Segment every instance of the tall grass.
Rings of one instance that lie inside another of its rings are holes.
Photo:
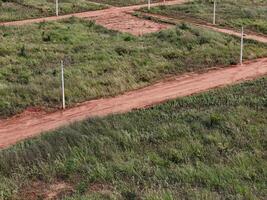
[[[59,181],[63,181],[73,185],[75,192],[69,199],[97,199],[101,198],[114,199],[209,199],[265,199],[267,194],[266,189],[267,167],[266,163],[267,97],[267,78],[256,80],[223,89],[212,91],[198,95],[179,99],[149,109],[136,111],[126,114],[116,115],[103,118],[89,119],[81,123],[77,123],[34,139],[28,140],[6,150],[0,151],[0,189],[3,199],[21,199],[27,191],[28,186],[37,181],[49,184]],[[99,184],[103,185],[102,189],[94,190],[90,189]]]
[[[187,72],[198,71],[219,65],[224,66],[237,63],[239,59],[239,39],[234,37],[183,24],[168,30],[139,37],[107,30],[91,22],[73,18],[65,21],[35,24],[22,27],[0,27],[0,97],[0,117],[6,117],[20,112],[28,107],[40,107],[48,110],[57,108],[61,105],[60,100],[60,60],[63,59],[65,63],[66,97],[67,106],[75,103],[100,97],[113,95],[144,86],[167,75]],[[267,45],[251,41],[245,41],[245,59],[251,59],[267,55]]]

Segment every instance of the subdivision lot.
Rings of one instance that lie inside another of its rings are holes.
[[[127,114],[111,116],[100,119],[90,119],[19,144],[9,149],[0,152],[0,187],[2,197],[16,199],[45,198],[53,193],[55,196],[74,195],[66,199],[99,199],[103,198],[112,199],[133,197],[148,199],[174,199],[178,197],[192,199],[200,199],[204,196],[209,199],[236,198],[245,199],[254,198],[263,200],[266,196],[266,171],[265,148],[267,124],[267,109],[266,105],[267,91],[267,78],[257,80],[238,85],[172,101],[146,110],[135,111]]]
[[[231,28],[236,30],[240,30],[243,25],[246,31],[251,31],[267,35],[267,2],[262,0],[250,1],[252,0],[240,0],[238,1],[226,0],[217,2],[216,17],[216,24],[220,26]],[[196,22],[196,20],[201,23],[207,23],[211,24],[213,21],[213,2],[209,1],[194,1],[179,5],[153,7],[149,12],[153,13],[181,19],[189,20]],[[145,8],[143,11],[147,11]]]
[[[20,1],[14,0],[7,0],[0,3],[0,22],[20,20],[31,18],[44,17],[49,16],[56,15],[55,1],[45,0],[24,0]],[[107,5],[99,4],[94,3],[87,0],[67,0],[63,1],[59,1],[59,14],[65,14],[78,12],[96,10],[97,10],[109,7]]]
[[[176,74],[193,71],[199,71],[219,65],[224,66],[237,63],[239,59],[239,39],[229,36],[184,24],[179,25],[172,29],[140,37],[119,33],[102,28],[89,21],[72,18],[66,21],[35,24],[22,27],[0,27],[0,36],[2,41],[0,45],[0,91],[1,95],[0,104],[0,117],[6,117],[20,112],[29,107],[43,108],[47,110],[58,108],[60,104],[60,60],[65,60],[65,73],[67,106],[75,103],[100,97],[113,95],[145,86],[167,75]],[[245,41],[245,59],[267,56],[266,45],[252,41]]]
[[[146,20],[135,16],[134,17],[132,12],[116,12],[112,13],[109,13],[86,18],[84,19],[87,19],[95,21],[95,23],[100,25],[110,30],[115,30],[120,32],[129,33],[137,36],[141,36],[145,34],[156,32],[172,27],[172,25],[164,23],[154,22],[151,20]]]

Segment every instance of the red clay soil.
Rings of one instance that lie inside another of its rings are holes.
[[[181,76],[177,76],[167,80],[165,80],[144,88],[126,93],[112,98],[100,99],[86,102],[64,111],[59,111],[52,113],[48,113],[36,112],[32,114],[30,112],[24,115],[22,115],[5,120],[0,120],[0,148],[5,148],[27,138],[35,136],[47,131],[53,130],[60,127],[65,126],[76,121],[80,121],[90,117],[103,116],[111,114],[128,112],[134,109],[145,108],[165,101],[198,93],[214,88],[236,83],[242,81],[263,76],[267,74],[267,58],[263,58],[248,62],[247,62],[242,65],[232,66],[225,68],[214,69],[202,74],[193,73]]]
[[[113,12],[115,13],[111,13],[105,14],[100,16],[100,15],[92,17],[87,18],[91,20],[92,20],[108,29],[115,30],[117,31],[130,33],[137,36],[140,36],[144,34],[155,32],[157,32],[163,29],[166,29],[172,26],[168,24],[157,23],[150,20],[146,20],[133,16],[132,13],[128,12]]]
[[[72,186],[64,182],[56,182],[52,184],[46,183],[39,181],[35,181],[37,182],[29,183],[21,188],[19,192],[19,197],[18,197],[14,199],[29,200],[38,200],[36,199],[49,200],[62,199],[64,196],[73,194],[73,190]]]

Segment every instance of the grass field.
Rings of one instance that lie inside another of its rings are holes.
[[[55,5],[55,0],[4,0],[0,1],[0,22],[20,20],[24,19],[33,18],[43,17],[55,15],[56,10]],[[59,14],[65,14],[85,11],[98,10],[108,7],[105,5],[96,4],[87,0],[59,0]]]
[[[267,131],[267,77],[223,89],[215,90],[195,96],[188,97],[169,102],[146,110],[140,110],[125,114],[106,117],[101,119],[90,119],[19,144],[9,149],[0,151],[0,191],[3,199],[29,199],[34,183],[38,182],[44,185],[49,185],[59,181],[67,183],[75,189],[73,196],[66,199],[70,200],[97,199],[212,199],[266,199],[267,191],[266,135]]]
[[[267,35],[267,0],[240,0],[236,1],[232,0],[226,0],[222,1],[217,1],[217,25],[225,27],[233,28],[237,30],[241,30],[241,26],[245,26],[244,27],[246,31],[251,31]],[[205,22],[213,23],[213,1],[203,0],[197,0],[192,2],[180,5],[167,6],[153,7],[149,12],[177,18],[189,17],[193,19],[199,19]],[[143,11],[147,11],[145,8]]]
[[[0,0],[0,22],[14,21],[32,18],[45,17],[50,16],[54,16],[56,11],[55,4],[55,0]],[[139,4],[143,4],[147,2],[146,0],[88,0],[59,0],[59,13],[60,15],[79,12],[97,10],[107,8],[110,6],[123,6]],[[160,0],[155,0],[152,2],[157,2]]]
[[[60,107],[60,68],[59,64],[61,59],[65,60],[66,99],[68,105],[100,97],[113,95],[144,86],[167,75],[202,70],[219,65],[226,66],[237,63],[239,59],[239,39],[233,37],[183,24],[171,29],[141,37],[137,37],[107,30],[88,21],[72,18],[66,21],[35,24],[22,27],[0,27],[0,36],[1,40],[0,47],[0,117],[6,117],[18,113],[28,107],[41,107],[45,109],[56,108]],[[245,59],[251,59],[267,55],[267,46],[253,41],[245,41]]]

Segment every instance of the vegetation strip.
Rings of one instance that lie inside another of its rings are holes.
[[[241,33],[239,30],[239,32],[235,30],[217,27],[213,25],[204,24],[200,22],[196,21],[193,21],[189,19],[178,19],[171,17],[154,14],[143,12],[136,12],[135,11],[134,16],[145,19],[153,21],[160,23],[163,23],[175,25],[180,24],[186,21],[188,23],[192,24],[196,26],[213,30],[217,32],[223,33],[239,37],[241,37]],[[267,43],[267,38],[266,36],[255,33],[245,30],[244,38],[257,41],[263,43]]]
[[[217,1],[216,18],[216,25],[220,27],[229,28],[240,31],[242,26],[244,26],[245,30],[255,32],[259,34],[267,35],[267,2],[262,0],[241,0],[237,1],[229,0],[222,1]],[[149,12],[146,8],[143,8],[143,11],[156,14],[167,16],[179,19],[185,19],[186,22],[191,20],[199,23],[203,23],[211,25],[213,21],[213,1],[208,1],[204,0],[202,1],[193,1],[180,5],[162,6],[150,8]]]

